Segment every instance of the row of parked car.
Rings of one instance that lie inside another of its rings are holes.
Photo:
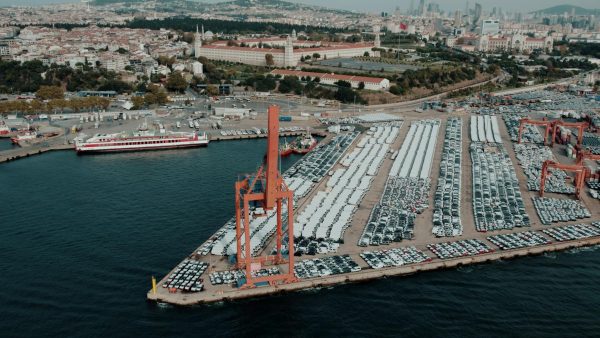
[[[556,160],[551,148],[547,146],[528,143],[523,143],[519,144],[515,143],[514,146],[516,156],[527,178],[527,186],[529,191],[539,191],[541,182],[541,172],[544,160]],[[563,170],[551,169],[551,174],[547,177],[545,185],[545,192],[568,194],[573,194],[575,191],[574,185],[565,183],[568,176]]]
[[[364,247],[371,245],[385,245],[395,242],[399,242],[403,239],[412,239],[414,231],[414,222],[416,215],[422,212],[428,205],[428,200],[430,185],[430,179],[410,178],[403,178],[390,176],[387,181],[380,202],[373,207],[368,221],[359,240],[358,245]]]
[[[443,149],[437,188],[434,198],[433,227],[432,231],[435,236],[440,237],[445,237],[460,236],[463,231],[463,227],[460,216],[461,206],[461,182],[462,172],[461,168],[462,146],[462,118],[448,118],[446,128]]]
[[[320,144],[291,167],[283,174],[285,180],[291,184],[299,180],[310,182],[308,186],[301,184],[304,194],[307,194],[312,188],[315,183],[320,181],[338,161],[342,155],[354,141],[359,134],[358,132],[337,134],[330,142],[324,144]],[[265,247],[275,230],[276,222],[274,216],[274,212],[268,212],[268,217],[261,218],[252,220],[252,232],[251,236],[252,254],[256,255]],[[211,253],[215,255],[228,255],[235,254],[236,250],[235,239],[235,218],[231,218],[224,226],[214,237],[214,241],[211,245]],[[284,216],[284,222],[288,218]]]
[[[431,258],[424,253],[413,246],[410,247],[396,248],[378,251],[366,251],[360,254],[360,255],[371,268],[376,269],[391,267],[397,267],[411,264],[415,264],[431,260]]]
[[[452,242],[448,242],[428,244],[427,248],[436,255],[439,259],[449,259],[461,257],[472,256],[493,252],[494,250],[482,241],[478,239],[470,239],[468,240],[463,240]]]
[[[294,270],[296,277],[302,279],[328,276],[352,272],[356,272],[361,271],[361,267],[348,255],[343,255],[339,256],[333,256],[313,259],[303,260],[295,263]]]
[[[488,240],[503,250],[509,250],[542,245],[550,243],[545,237],[538,233],[533,231],[527,231],[523,232],[497,235],[487,237]]]
[[[557,222],[562,222],[575,221],[579,219],[590,218],[591,214],[587,208],[578,200],[562,199],[543,197],[545,198],[534,197],[533,202],[535,209],[543,224],[546,225]]]
[[[501,145],[495,145],[473,142],[470,147],[473,170],[473,204],[476,228],[480,232],[507,229],[531,225],[519,188],[518,180],[511,160],[506,151]]]
[[[294,229],[294,234],[297,238],[330,240],[334,242],[342,242],[345,231],[350,225],[355,211],[370,187],[372,180],[377,174],[388,152],[390,145],[397,136],[399,127],[388,125],[372,126],[369,131],[359,141],[356,148],[344,157],[339,168],[333,171],[326,184],[328,189],[318,192],[298,215]]]
[[[301,256],[304,254],[313,255],[320,254],[333,253],[337,252],[340,244],[329,240],[320,240],[305,238],[299,238],[295,240],[294,247],[295,247],[294,254],[296,256]]]
[[[545,229],[542,230],[543,232],[558,241],[563,241],[576,240],[593,237],[600,236],[600,222],[596,222],[591,224],[574,224],[560,227]]]
[[[518,133],[521,119],[527,117],[527,116],[523,114],[508,113],[502,115],[509,135],[513,142],[518,142]],[[533,125],[528,124],[524,126],[522,134],[522,142],[527,143],[543,144],[544,138],[537,127]]]
[[[171,290],[178,290],[186,292],[199,292],[203,290],[203,281],[200,277],[205,272],[209,265],[208,263],[187,259],[183,261],[175,268],[162,285],[163,288],[167,288]]]
[[[230,284],[234,285],[245,279],[245,271],[241,270],[233,270],[229,271],[220,271],[211,273],[209,276],[210,281],[212,285],[217,285]],[[268,268],[263,268],[258,270],[252,271],[252,277],[263,277],[280,274],[280,271],[278,267],[272,267]]]

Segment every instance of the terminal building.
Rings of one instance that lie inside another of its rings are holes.
[[[321,84],[334,85],[339,81],[346,81],[350,83],[353,88],[359,88],[361,82],[364,84],[364,88],[370,90],[385,90],[390,88],[390,82],[388,79],[382,78],[358,76],[346,75],[342,75],[330,73],[325,73],[309,72],[292,70],[276,69],[271,73],[275,75],[280,75],[284,77],[289,76],[295,76],[299,78],[304,77],[319,78]]]
[[[278,67],[296,67],[302,59],[318,54],[321,59],[362,56],[366,53],[373,56],[378,54],[373,48],[380,48],[380,40],[377,34],[374,43],[335,43],[324,45],[318,42],[297,41],[295,32],[284,38],[278,38],[239,40],[230,42],[220,41],[205,45],[202,41],[202,37],[198,31],[195,38],[194,48],[196,57],[201,56],[211,60],[225,61],[260,66],[268,65]]]
[[[520,34],[506,35],[495,35],[488,34],[478,36],[474,35],[456,36],[451,36],[446,39],[446,46],[466,51],[493,52],[499,52],[504,51],[522,53],[529,53],[535,50],[542,50],[548,52],[553,49],[553,40],[551,36],[535,38]]]

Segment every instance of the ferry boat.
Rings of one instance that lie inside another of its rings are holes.
[[[191,133],[183,132],[173,132],[167,131],[163,132],[149,131],[139,131],[137,132],[125,132],[113,134],[97,134],[89,138],[79,137],[75,140],[75,150],[79,153],[117,152],[150,150],[197,147],[208,146],[209,140],[206,133],[199,134],[196,132]]]
[[[0,135],[6,135],[10,133],[10,128],[9,128],[2,122],[0,122]]]

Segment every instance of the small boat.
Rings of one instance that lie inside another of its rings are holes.
[[[306,133],[301,136],[298,137],[292,145],[292,149],[294,153],[299,154],[305,154],[309,152],[316,147],[317,143],[317,140],[313,138],[308,129],[307,129]]]
[[[284,157],[287,156],[288,156],[294,152],[292,148],[291,144],[287,143],[287,138],[284,142],[284,143],[280,148],[280,156]]]
[[[33,140],[34,139],[37,137],[37,133],[34,131],[32,132],[27,132],[23,133],[11,138],[11,142],[18,145],[21,141]]]

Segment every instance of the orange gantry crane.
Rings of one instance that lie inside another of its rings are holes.
[[[248,288],[256,287],[260,283],[268,283],[272,285],[279,283],[290,283],[296,281],[294,273],[293,203],[293,191],[288,188],[279,170],[279,107],[271,105],[268,109],[268,124],[267,151],[264,162],[255,174],[236,182],[235,189],[237,264],[238,269],[244,269],[246,281],[243,287]],[[276,231],[276,254],[254,258],[252,255],[250,222],[258,217],[265,217],[267,212],[275,209],[277,222]],[[260,269],[265,264],[281,264],[287,261],[289,271],[269,276],[254,276],[253,272]],[[287,218],[288,255],[286,260],[282,252],[282,244],[284,237],[283,223],[284,207],[286,201]]]
[[[583,141],[583,137],[584,133],[590,126],[589,122],[566,122],[561,120],[557,120],[552,123],[553,135],[551,144],[553,145],[556,139],[557,131],[560,126],[568,128],[578,128],[577,141],[577,146],[581,146]]]
[[[581,149],[583,150],[578,150],[576,163],[579,165],[584,166],[584,160],[600,161],[600,155],[591,153],[590,151]],[[586,172],[585,177],[586,179],[591,177],[596,174],[592,173],[586,166],[585,168]]]
[[[562,170],[576,173],[575,183],[575,195],[579,200],[582,189],[583,191],[586,173],[586,169],[584,165],[578,164],[571,165],[563,164],[551,160],[547,160],[543,162],[541,174],[541,180],[539,194],[542,198],[544,194],[545,183],[547,178],[550,174],[549,169],[558,169]]]
[[[553,127],[553,122],[543,119],[545,120],[535,120],[527,118],[524,118],[520,120],[518,137],[518,143],[521,143],[522,137],[522,133],[525,125],[529,124],[532,125],[536,125],[545,126],[544,143],[544,145],[546,145],[549,134]]]

